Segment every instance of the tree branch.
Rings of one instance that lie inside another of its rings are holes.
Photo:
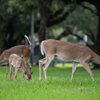
[[[92,9],[82,4],[79,5],[81,6],[86,9],[87,9],[93,13],[98,16],[97,12],[96,12]]]
[[[65,36],[72,35],[76,36],[78,39],[79,40],[83,40],[83,38],[79,36],[78,35],[73,33],[70,27],[66,27],[66,30],[57,37],[56,39],[59,40],[63,37]]]
[[[55,13],[50,15],[49,19],[52,19],[56,17],[54,16],[57,16],[63,12],[64,10],[64,8],[60,8],[62,9],[57,10]]]
[[[69,35],[69,34],[66,30],[60,34],[56,39],[59,40],[63,37]]]
[[[49,27],[53,25],[58,24],[64,20],[66,19],[66,17],[70,14],[67,12],[65,12],[63,16],[54,20],[50,21],[50,17],[49,20],[49,21],[47,25]]]

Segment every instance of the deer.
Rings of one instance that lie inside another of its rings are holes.
[[[34,73],[32,71],[29,75],[27,68],[25,67],[25,63],[23,59],[19,56],[16,54],[12,54],[9,56],[9,60],[10,72],[10,81],[11,79],[11,75],[14,81],[13,74],[13,65],[15,68],[15,79],[16,81],[17,73],[18,70],[22,72],[22,74],[25,74],[26,78],[26,80],[30,80],[31,79],[31,75]]]
[[[8,66],[6,68],[6,73],[5,80],[6,80],[8,72],[9,66],[9,61],[8,60],[10,55],[14,53],[18,55],[23,58],[23,59],[25,62],[26,66],[30,73],[31,73],[31,64],[30,66],[29,61],[31,53],[31,48],[30,50],[31,44],[27,36],[25,34],[25,38],[28,44],[27,46],[25,45],[18,45],[5,50],[3,52],[0,56],[0,66],[4,65]],[[24,76],[23,75],[23,77],[24,77]]]
[[[45,80],[47,80],[46,72],[48,67],[50,63],[54,58],[56,56],[60,57],[61,59],[68,60],[72,60],[74,61],[72,69],[71,82],[75,73],[76,69],[78,63],[82,64],[84,68],[90,75],[93,81],[94,81],[93,73],[92,72],[89,66],[88,65],[89,62],[91,62],[95,63],[100,64],[100,56],[98,55],[94,52],[88,47],[84,45],[76,44],[69,42],[67,42],[59,40],[51,39],[47,39],[49,40],[45,40],[40,43],[40,51],[43,56],[45,53],[45,58],[41,59],[37,62],[39,62],[39,80],[42,81],[42,70],[41,72],[42,68],[41,70],[42,65],[44,65],[43,67],[44,77],[45,75]]]

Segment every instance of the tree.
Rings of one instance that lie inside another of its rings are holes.
[[[45,39],[47,39],[55,35],[56,36],[52,38],[58,39],[62,38],[64,36],[68,36],[70,32],[70,34],[75,36],[79,39],[83,38],[81,37],[84,33],[88,35],[92,42],[96,43],[94,51],[98,54],[100,54],[100,46],[99,48],[100,42],[99,36],[100,34],[100,9],[99,5],[100,1],[96,0],[61,0],[63,1],[57,0],[32,0],[34,1],[28,0],[24,1],[24,0],[1,0],[0,3],[0,27],[0,45],[3,49],[3,50],[11,47],[18,44],[22,44],[24,39],[24,36],[25,34],[29,36],[30,34],[30,28],[31,14],[32,10],[34,10],[35,20],[35,34],[38,34],[39,42],[40,42]],[[52,32],[56,27],[57,29],[57,30],[61,28],[62,30],[62,34],[59,33],[59,34],[54,33],[53,35],[51,34]],[[71,25],[72,23],[74,26],[74,31],[70,30],[69,26],[67,25]],[[94,22],[98,22],[97,28],[93,28],[93,23],[96,23]],[[85,13],[81,13],[80,16],[74,15],[78,13],[76,12],[83,12]],[[88,18],[83,17],[88,14],[89,12],[89,14]],[[73,13],[73,19],[69,18]],[[90,23],[88,20],[88,19],[92,21]],[[84,21],[88,22],[86,23],[83,24]],[[79,32],[81,29],[81,34],[79,34]],[[76,20],[74,21],[70,21],[74,19]],[[89,42],[87,45],[90,46]],[[90,18],[94,18],[94,20],[93,20]],[[80,22],[81,19],[81,24]],[[76,32],[75,30],[76,27]],[[91,5],[92,3],[92,7]],[[78,17],[78,21],[77,19]]]
[[[19,44],[23,44],[24,36],[25,34],[29,36],[30,34],[30,29],[31,17],[31,13],[33,9],[34,8],[36,9],[35,12],[36,10],[37,12],[37,8],[35,8],[37,6],[37,2],[35,0],[34,2],[30,0],[25,1],[21,0],[1,0],[0,3],[0,25],[1,23],[0,28],[0,47],[2,48],[2,52],[4,49],[7,49],[11,47]],[[34,7],[33,6],[34,4]]]
[[[96,53],[100,55],[100,49],[99,44],[100,46],[100,41],[99,36],[100,38],[99,34],[100,36],[100,27],[99,29],[100,25],[100,20],[99,22],[100,18],[100,13],[99,15],[100,11],[100,8],[98,4],[100,3],[100,1],[96,0],[97,1],[92,0],[77,0],[74,2],[70,1],[72,0],[66,0],[68,1],[64,0],[61,0],[65,3],[63,4],[66,4],[67,7],[69,4],[69,2],[75,4],[73,5],[77,4],[80,5],[85,8],[89,10],[91,11],[89,12],[91,12],[98,16],[98,23],[97,28],[98,26],[98,31],[96,35],[95,36],[96,30],[94,32],[92,29],[92,32],[90,28],[89,30],[90,26],[89,28],[87,25],[88,29],[85,29],[83,26],[84,30],[86,30],[85,34],[87,34],[91,40],[95,45],[93,45],[93,49]],[[93,10],[95,9],[92,9],[87,6],[82,4],[84,1],[88,1],[87,2],[94,5],[97,11],[97,13]],[[58,40],[60,36],[64,36],[65,34],[65,30],[58,38]],[[55,22],[57,24],[55,20],[52,21],[54,21],[53,24],[54,26]],[[82,38],[80,37],[76,34],[76,36],[79,38]],[[40,41],[41,43],[42,39],[42,37]],[[49,21],[45,21],[48,22],[50,25]],[[43,29],[46,31],[46,28]],[[92,26],[94,25],[89,24]],[[61,14],[60,12],[59,16]],[[68,15],[65,16],[66,18],[67,16]],[[58,23],[60,22],[58,21],[57,21]],[[41,34],[41,33],[42,32],[38,33]],[[43,37],[45,35],[44,33]],[[88,46],[90,45],[88,44],[87,44]],[[48,8],[50,9],[49,6]],[[68,12],[66,13],[68,14]],[[86,25],[85,23],[84,25]],[[75,34],[74,34],[72,35],[75,35]],[[97,23],[97,20],[96,21]],[[42,24],[41,25],[42,27]],[[72,34],[71,32],[70,33]]]

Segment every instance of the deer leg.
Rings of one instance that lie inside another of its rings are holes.
[[[25,81],[24,73],[22,73],[23,78]]]
[[[15,69],[15,79],[16,81],[17,73],[18,69],[16,67]]]
[[[42,58],[44,59],[39,60],[39,81],[43,80],[42,79],[42,65],[46,63],[46,58]]]
[[[9,66],[8,64],[6,67],[6,72],[5,81],[6,79],[8,74]]]
[[[13,74],[13,65],[12,67],[12,71],[11,69],[12,74],[12,78],[14,81]]]
[[[71,79],[72,80],[75,73],[76,69],[78,63],[77,62],[73,62],[72,74]]]
[[[47,79],[46,72],[49,65],[51,61],[54,57],[55,56],[50,56],[52,57],[47,58],[46,62],[43,68],[45,79],[46,81]]]
[[[94,81],[93,73],[92,72],[87,63],[87,62],[80,61],[80,63],[84,66],[85,70],[89,73],[93,81]]]
[[[39,81],[42,81],[42,70],[41,67],[42,69],[42,64],[43,63],[39,62]]]
[[[13,67],[14,66],[10,65],[10,79],[11,81],[11,77],[13,74]],[[12,78],[13,78],[13,77],[12,76]]]

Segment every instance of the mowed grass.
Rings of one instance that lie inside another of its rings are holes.
[[[10,70],[8,74],[7,80],[5,80],[5,77],[6,67],[2,66],[4,67],[0,67],[0,100],[100,100],[100,70],[94,70],[92,71],[94,75],[95,81],[93,82],[90,76],[85,70],[81,69],[77,69],[73,80],[72,82],[70,81],[72,69],[70,68],[64,68],[48,67],[47,74],[48,81],[47,79],[45,82],[44,75],[42,75],[43,77],[41,83],[39,80],[39,70],[38,66],[31,67],[33,68],[31,69],[35,71],[34,72],[32,76],[32,80],[31,81],[23,80],[22,76],[20,71],[18,71],[17,77],[17,81],[9,80],[10,74]]]

